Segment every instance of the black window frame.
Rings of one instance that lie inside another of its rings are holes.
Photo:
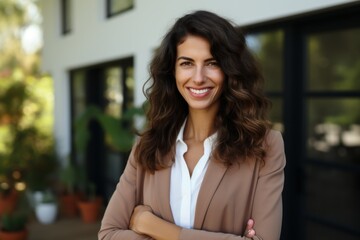
[[[303,130],[306,129],[306,105],[305,101],[310,97],[360,97],[360,91],[348,91],[344,92],[324,91],[320,92],[307,90],[305,84],[305,71],[304,60],[306,57],[304,39],[307,35],[315,32],[339,30],[350,28],[360,28],[360,2],[352,2],[293,16],[240,27],[245,34],[255,34],[280,29],[284,30],[284,47],[283,64],[284,68],[283,77],[283,118],[285,127],[284,138],[286,155],[288,160],[285,170],[285,174],[286,178],[283,197],[284,203],[284,215],[281,239],[291,239],[296,240],[305,239],[304,232],[304,225],[302,221],[304,219],[344,232],[350,233],[354,236],[360,236],[360,230],[332,222],[314,215],[304,214],[305,207],[299,194],[303,193],[305,188],[303,180],[305,176],[303,165],[306,164],[328,168],[335,167],[340,170],[360,173],[360,166],[341,164],[336,165],[310,158],[305,154],[306,150],[306,132]],[[268,97],[272,97],[278,94],[274,92],[267,92]]]

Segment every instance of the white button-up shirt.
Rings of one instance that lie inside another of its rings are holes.
[[[170,204],[175,223],[177,225],[184,228],[193,228],[194,223],[195,209],[198,195],[205,173],[207,169],[213,144],[216,138],[216,133],[204,140],[204,154],[200,159],[196,165],[191,176],[183,155],[187,152],[187,146],[183,139],[183,136],[186,120],[181,128],[176,141],[176,150],[175,161],[172,167],[171,172],[170,195]]]

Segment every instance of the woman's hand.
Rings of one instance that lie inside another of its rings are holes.
[[[139,205],[135,207],[131,217],[130,222],[129,228],[133,231],[139,234],[142,234],[141,227],[143,226],[144,222],[142,222],[143,216],[144,218],[144,213],[149,212],[147,213],[152,213],[152,209],[148,206],[143,205]]]
[[[247,223],[245,234],[245,237],[250,238],[254,237],[256,234],[255,230],[252,228],[254,228],[254,224],[255,224],[253,219],[249,219]]]
[[[179,239],[181,228],[173,224],[168,222],[153,214],[152,209],[148,206],[143,205],[139,205],[135,207],[130,220],[129,228],[138,234],[146,235],[154,239],[161,240],[175,240]]]

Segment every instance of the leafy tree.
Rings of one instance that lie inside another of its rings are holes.
[[[53,100],[52,81],[51,77],[41,73],[39,66],[40,58],[40,49],[36,49],[31,52],[25,50],[23,42],[24,38],[24,34],[29,27],[38,25],[40,17],[39,12],[34,0],[18,1],[20,0],[1,0],[0,3],[0,176],[5,175],[12,176],[13,171],[18,170],[23,173],[22,179],[16,179],[17,181],[28,180],[28,184],[31,188],[34,182],[37,185],[46,183],[46,179],[49,172],[53,171],[56,166],[52,132],[53,122],[52,112],[53,104]]]

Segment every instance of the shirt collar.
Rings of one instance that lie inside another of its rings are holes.
[[[183,142],[183,135],[185,127],[187,121],[187,117],[182,125],[182,127],[181,127],[177,137],[176,142],[180,142],[179,141]]]
[[[181,127],[177,137],[176,142],[184,142],[183,137],[183,135],[185,127],[187,121],[187,117]],[[204,140],[206,141],[204,142],[209,142],[211,146],[212,145],[215,141],[217,137],[217,132],[216,132],[210,136]]]

